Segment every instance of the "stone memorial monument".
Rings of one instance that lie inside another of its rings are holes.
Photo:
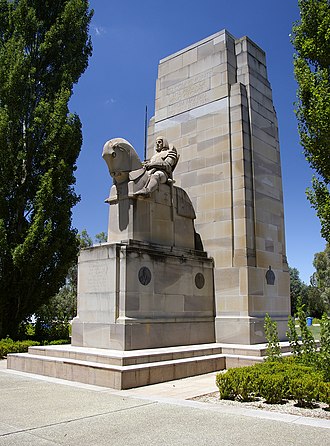
[[[284,340],[288,316],[290,312],[289,275],[285,252],[284,221],[280,157],[276,116],[266,70],[265,53],[247,37],[236,39],[224,30],[160,61],[156,90],[155,116],[151,119],[148,131],[148,159],[142,162],[131,144],[123,138],[110,139],[104,146],[102,154],[114,183],[106,200],[110,207],[107,243],[81,250],[78,263],[78,313],[72,324],[72,344],[67,346],[32,347],[27,354],[17,354],[8,356],[8,368],[121,389],[180,378],[260,361],[266,350],[263,326],[266,312],[277,322],[280,336]]]
[[[72,346],[128,350],[211,343],[215,341],[214,317],[213,262],[201,249],[199,238],[194,229],[195,213],[189,198],[183,189],[173,185],[173,173],[179,158],[175,147],[170,146],[165,138],[157,137],[155,153],[149,161],[142,164],[132,146],[122,138],[113,139],[104,144],[103,155],[114,183],[106,200],[110,205],[108,243],[83,250],[80,254],[78,268],[78,316],[72,322]]]
[[[190,196],[196,212],[196,229],[200,233],[205,249],[215,260],[216,332],[216,342],[247,344],[256,344],[264,341],[263,323],[266,312],[278,323],[280,339],[284,339],[290,310],[290,298],[289,275],[285,249],[284,220],[280,155],[276,114],[273,105],[271,88],[267,77],[265,53],[247,37],[236,39],[227,31],[223,30],[160,61],[156,86],[156,100],[155,115],[149,125],[149,137],[152,142],[155,135],[162,134],[180,148],[180,163],[176,170],[176,181]]]

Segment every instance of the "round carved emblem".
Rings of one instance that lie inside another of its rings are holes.
[[[147,285],[150,283],[152,275],[151,276],[151,272],[148,267],[143,267],[141,268],[140,269],[138,275],[139,280],[142,285]]]
[[[204,287],[205,283],[205,279],[203,274],[201,273],[197,273],[195,276],[195,284],[198,289],[202,289]]]
[[[272,269],[271,270],[271,266],[269,266],[269,268],[266,273],[265,278],[266,276],[266,281],[268,285],[274,285],[275,281],[275,277],[276,278],[274,273]]]

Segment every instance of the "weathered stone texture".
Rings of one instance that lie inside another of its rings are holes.
[[[182,187],[188,192],[196,211],[196,229],[201,234],[205,249],[215,260],[216,325],[217,341],[247,343],[263,342],[263,318],[266,312],[279,322],[281,339],[285,337],[285,320],[290,312],[288,272],[285,249],[282,183],[276,114],[273,106],[271,89],[267,76],[265,53],[247,37],[236,39],[224,30],[160,61],[156,89],[156,103],[155,114],[150,123],[148,135],[149,154],[151,154],[154,138],[160,134],[165,136],[178,148],[181,157],[175,175],[176,184]],[[275,275],[275,285],[267,285],[265,275],[270,265]]]

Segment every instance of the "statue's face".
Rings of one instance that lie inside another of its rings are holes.
[[[163,140],[162,138],[158,138],[156,141],[156,150],[159,151],[157,152],[162,151],[163,147]]]

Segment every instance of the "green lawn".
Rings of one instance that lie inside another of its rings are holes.
[[[320,327],[318,324],[317,326],[313,325],[309,327],[308,327],[312,333],[315,340],[320,340]],[[298,335],[300,336],[300,328],[298,327],[296,327]]]

